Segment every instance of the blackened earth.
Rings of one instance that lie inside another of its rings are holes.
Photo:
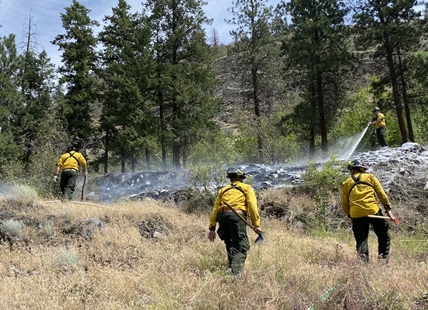
[[[426,191],[422,190],[427,181],[428,161],[428,152],[418,143],[405,143],[401,147],[391,148],[383,148],[375,151],[354,153],[349,159],[359,159],[369,167],[368,172],[373,173],[381,182],[386,192],[401,200],[412,199],[422,199],[421,204],[426,200]],[[140,172],[128,174],[109,174],[89,182],[86,199],[104,202],[118,201],[123,199],[140,200],[148,197],[159,200],[170,199],[174,194],[182,192],[190,188],[188,171],[179,172]],[[270,165],[260,164],[247,164],[238,166],[251,177],[251,183],[256,190],[270,188],[278,188],[302,184],[301,176],[308,164],[295,165],[283,164]],[[217,187],[213,184],[211,190],[216,191]],[[424,212],[427,208],[421,206]],[[227,184],[227,178],[224,183]]]

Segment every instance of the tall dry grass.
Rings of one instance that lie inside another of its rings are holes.
[[[23,224],[24,239],[16,239],[11,247],[5,242],[0,243],[0,309],[7,309],[172,309],[318,309],[428,309],[428,295],[427,240],[417,236],[400,236],[392,228],[392,256],[388,265],[380,264],[375,258],[377,244],[374,235],[370,236],[371,263],[362,264],[355,255],[353,235],[345,230],[323,233],[297,231],[278,220],[262,219],[266,242],[252,246],[244,271],[239,277],[228,274],[224,246],[220,240],[210,243],[206,238],[209,214],[197,216],[183,213],[179,210],[151,200],[103,205],[72,202],[40,201],[21,209],[9,200],[0,202],[1,212],[8,212]],[[75,224],[89,218],[99,218],[104,224],[91,235],[79,234]],[[161,227],[158,234],[148,238],[142,236],[139,227],[151,219]],[[254,240],[257,236],[249,230],[250,239]]]

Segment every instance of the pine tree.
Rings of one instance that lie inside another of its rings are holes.
[[[131,14],[129,5],[123,0],[119,0],[117,7],[113,7],[113,15],[104,17],[105,25],[99,37],[104,47],[101,55],[102,67],[99,74],[103,81],[103,94],[102,98],[103,108],[101,119],[101,128],[105,135],[104,173],[107,173],[108,157],[108,149],[121,156],[122,172],[125,172],[126,158],[130,159],[133,173],[136,169],[136,154],[144,149],[146,155],[146,165],[150,170],[150,147],[148,143],[153,133],[153,112],[147,99],[149,92],[151,64],[150,31],[137,14]]]
[[[268,83],[269,78],[273,71],[271,65],[278,54],[275,50],[274,38],[272,30],[273,8],[265,5],[266,0],[238,0],[232,3],[232,7],[228,10],[234,17],[227,22],[238,27],[230,32],[234,39],[235,43],[232,51],[236,55],[237,59],[234,71],[239,77],[242,83],[244,102],[246,106],[248,102],[252,106],[257,140],[258,160],[264,163],[265,151],[265,145],[262,127],[262,117],[267,116],[271,111],[272,99],[267,95],[273,91],[272,83]]]
[[[29,50],[22,55],[20,63],[20,71],[19,76],[21,87],[21,93],[24,99],[24,103],[20,112],[19,119],[21,131],[20,134],[23,139],[25,147],[25,156],[23,160],[27,170],[32,156],[34,153],[34,140],[40,129],[50,113],[52,113],[53,102],[51,97],[54,85],[53,81],[54,77],[54,66],[50,61],[45,50],[37,56],[33,51]]]
[[[310,0],[292,0],[286,4],[286,8],[291,17],[290,30],[291,28],[290,38],[283,41],[283,51],[285,56],[286,66],[291,77],[295,79],[304,107],[297,109],[295,115],[298,119],[297,124],[304,124],[309,130],[309,144],[310,156],[314,156],[315,150],[316,133],[321,135],[321,148],[324,156],[328,156],[328,127],[333,121],[343,99],[346,79],[354,60],[349,50],[348,33],[344,20],[348,11],[343,2],[331,0],[314,1]]]
[[[97,84],[94,74],[96,67],[96,58],[95,48],[97,44],[97,40],[93,33],[93,27],[99,25],[99,23],[90,19],[88,9],[77,1],[73,0],[72,5],[66,8],[66,12],[61,14],[62,25],[65,30],[65,34],[61,34],[56,36],[52,43],[58,46],[60,51],[62,51],[62,59],[63,65],[58,69],[61,74],[60,83],[66,87],[65,103],[62,107],[61,115],[67,123],[67,129],[70,135],[76,140],[78,138],[84,141],[88,141],[93,132],[91,114],[91,106],[96,101],[95,90]]]
[[[6,163],[11,162],[16,162],[22,159],[25,147],[20,135],[21,131],[19,115],[24,107],[24,101],[22,96],[19,91],[19,80],[18,76],[19,70],[19,57],[15,43],[15,35],[12,34],[7,37],[0,37],[0,127],[0,165],[4,168]],[[1,174],[6,171],[0,171]]]
[[[203,12],[202,7],[205,3],[199,0],[150,0],[145,3],[146,11],[146,17],[151,26],[156,66],[156,85],[154,89],[155,98],[159,111],[159,122],[161,129],[161,140],[163,169],[166,169],[167,148],[172,147],[173,169],[178,170],[186,166],[191,146],[198,141],[198,136],[205,128],[211,124],[211,118],[218,107],[218,101],[212,98],[212,91],[216,82],[215,75],[210,63],[211,58],[209,46],[206,42],[203,26],[210,23]]]
[[[358,38],[356,42],[359,47],[364,49],[370,46],[375,46],[375,51],[373,57],[375,61],[381,61],[388,68],[387,73],[387,79],[392,89],[393,100],[403,144],[409,140],[414,141],[413,130],[411,120],[411,114],[408,97],[408,72],[409,68],[408,64],[412,53],[420,46],[421,38],[424,32],[420,18],[421,14],[414,9],[420,3],[416,0],[358,0],[355,4],[354,18],[358,32]],[[406,118],[407,122],[407,128],[404,119]]]

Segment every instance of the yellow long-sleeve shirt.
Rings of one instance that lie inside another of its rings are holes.
[[[384,115],[385,114],[379,113],[378,114],[374,124],[375,129],[379,129],[378,128],[383,126],[384,128],[386,125],[386,119]]]
[[[245,212],[250,214],[252,224],[256,227],[260,227],[260,218],[258,210],[257,199],[254,191],[251,185],[243,183],[235,180],[232,184],[226,186],[219,190],[212,212],[210,218],[209,228],[216,226],[216,222],[217,214],[223,209],[229,209],[229,207],[223,203],[225,201],[233,208],[237,210],[241,210]]]
[[[82,167],[86,167],[86,161],[82,154],[80,152],[72,151],[68,153],[65,153],[60,157],[58,161],[57,166],[63,170],[66,169],[75,169],[77,172],[80,164]]]
[[[384,206],[389,209],[391,208],[389,199],[377,178],[373,174],[365,173],[354,173],[353,178],[359,178],[360,183],[354,186],[355,182],[352,177],[348,178],[342,185],[342,194],[341,192],[342,207],[345,213],[352,218],[357,218],[376,214],[379,210],[379,206],[377,200],[376,195]]]

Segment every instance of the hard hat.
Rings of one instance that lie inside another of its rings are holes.
[[[372,108],[372,112],[374,113],[375,111],[379,111],[380,109],[380,108],[376,106],[377,107]]]
[[[227,171],[227,178],[237,177],[241,177],[241,178],[245,179],[246,177],[245,173],[241,170],[236,168],[229,168]]]
[[[352,160],[348,166],[348,170],[351,170],[353,168],[359,168],[363,170],[362,172],[366,172],[367,168],[361,161],[356,159],[357,160]]]
[[[74,151],[78,151],[78,149],[76,145],[75,144],[70,146],[69,146],[66,151],[67,152]]]

